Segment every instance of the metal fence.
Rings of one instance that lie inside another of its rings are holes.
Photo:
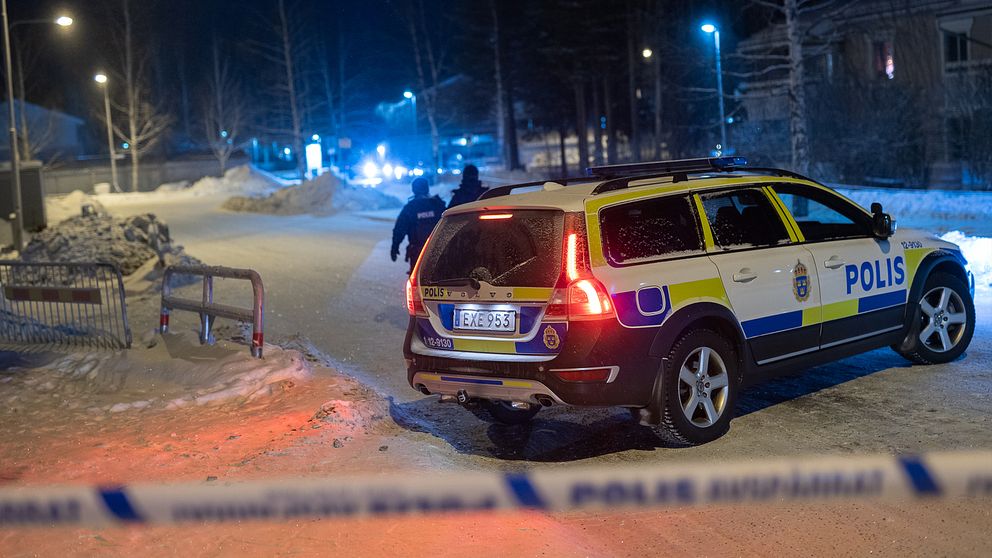
[[[116,265],[105,263],[34,263],[11,261],[0,261],[0,341],[15,344],[44,344],[86,346],[101,348],[130,348],[132,339],[128,322],[122,276]]]
[[[160,321],[160,332],[168,333],[170,310],[182,310],[197,313],[201,322],[200,339],[201,345],[210,342],[210,333],[214,320],[219,317],[252,323],[251,354],[257,358],[262,358],[263,334],[264,287],[260,276],[255,270],[210,266],[191,266],[177,265],[166,268],[163,279]],[[213,303],[213,281],[214,277],[246,280],[250,281],[253,293],[253,304],[251,309]],[[198,301],[173,297],[170,279],[175,275],[202,276],[202,298]]]

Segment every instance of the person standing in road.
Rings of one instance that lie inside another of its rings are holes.
[[[455,206],[475,201],[488,189],[483,187],[479,179],[479,171],[477,167],[471,164],[464,166],[461,182],[458,189],[454,190],[451,200],[448,205],[449,209]]]
[[[399,254],[399,247],[405,237],[409,240],[406,251],[406,259],[409,263],[411,272],[429,236],[440,219],[445,209],[445,203],[437,196],[430,196],[428,180],[422,177],[414,178],[411,186],[414,195],[402,209],[394,226],[390,256],[391,260],[395,262]]]

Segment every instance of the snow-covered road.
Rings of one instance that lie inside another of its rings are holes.
[[[266,282],[268,339],[304,334],[342,368],[392,400],[394,419],[445,449],[454,460],[474,457],[539,461],[671,459],[717,457],[741,454],[855,451],[914,451],[937,448],[992,447],[992,395],[987,387],[992,384],[992,303],[980,298],[977,334],[966,359],[940,367],[913,367],[887,349],[816,368],[798,377],[779,379],[750,389],[742,399],[732,434],[710,445],[683,452],[652,452],[658,441],[644,429],[629,424],[625,413],[608,410],[577,412],[564,409],[544,410],[526,438],[506,437],[503,429],[486,425],[458,406],[440,404],[413,391],[406,383],[401,347],[407,321],[403,295],[405,265],[388,260],[389,213],[341,214],[332,217],[280,216],[234,213],[217,209],[222,198],[155,198],[154,208],[131,197],[107,208],[119,215],[153,211],[169,223],[176,241],[186,246],[188,252],[211,264],[251,267],[259,271]]]
[[[777,379],[744,392],[730,435],[702,447],[677,450],[666,448],[648,430],[631,423],[626,412],[611,410],[574,411],[558,408],[543,411],[531,425],[508,427],[489,425],[462,408],[420,396],[407,386],[401,347],[407,321],[403,291],[406,265],[388,260],[389,214],[340,214],[328,217],[257,215],[222,211],[223,196],[155,196],[124,196],[104,205],[118,217],[152,211],[169,224],[175,241],[208,264],[252,267],[260,272],[266,284],[266,337],[271,341],[301,333],[336,361],[337,366],[385,395],[403,445],[418,453],[401,464],[415,476],[442,468],[477,469],[554,466],[565,461],[590,464],[747,460],[758,456],[898,452],[992,447],[992,302],[980,300],[977,334],[966,358],[944,366],[913,367],[886,349],[813,369],[800,376]],[[913,554],[926,547],[933,554],[981,555],[991,542],[989,507],[984,502],[946,502],[942,503],[798,505],[675,511],[548,515],[533,513],[380,522],[304,523],[293,525],[235,526],[129,531],[107,530],[57,538],[11,536],[27,548],[50,554],[72,549],[126,555],[130,544],[217,554],[236,548],[257,554],[283,553],[316,554],[333,547],[345,554],[435,556],[450,553],[481,555],[566,554],[573,555],[656,555],[664,548],[680,554]],[[175,315],[173,329],[197,327],[195,317]],[[153,327],[156,323],[134,323],[138,332]]]

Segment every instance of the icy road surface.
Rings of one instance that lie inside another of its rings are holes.
[[[255,268],[266,282],[266,337],[273,340],[301,332],[347,371],[393,400],[393,418],[413,430],[429,430],[432,442],[451,447],[464,456],[533,461],[567,461],[596,457],[600,461],[698,458],[736,455],[850,452],[909,452],[930,449],[992,447],[992,303],[980,299],[975,339],[965,358],[945,366],[913,367],[887,348],[751,388],[742,396],[730,436],[693,450],[656,452],[659,441],[647,430],[630,424],[624,411],[603,410],[579,412],[562,409],[544,410],[527,432],[487,425],[456,405],[438,404],[435,398],[425,398],[407,386],[401,348],[407,322],[404,297],[405,264],[387,258],[392,214],[341,214],[331,217],[288,217],[232,213],[215,208],[220,202],[204,198],[166,201],[156,196],[152,207],[133,198],[107,208],[117,215],[153,211],[168,223],[177,242],[184,244],[188,252],[211,264]]]
[[[255,268],[266,284],[266,340],[302,333],[343,368],[390,399],[390,415],[424,454],[412,478],[433,468],[501,469],[564,462],[591,464],[737,460],[778,455],[901,452],[992,447],[992,303],[980,300],[975,340],[964,359],[944,366],[913,367],[889,350],[880,350],[753,387],[743,394],[730,434],[715,442],[692,449],[666,449],[648,430],[634,425],[621,410],[574,411],[559,409],[543,410],[531,425],[516,427],[489,426],[464,409],[421,396],[407,386],[401,348],[407,322],[403,290],[406,265],[388,260],[389,214],[284,217],[231,213],[218,209],[224,197],[181,198],[168,202],[158,195],[144,200],[135,196],[106,206],[116,216],[152,211],[169,224],[174,238],[195,256],[211,264]],[[909,554],[982,555],[992,543],[992,518],[988,502],[802,505],[612,514],[548,515],[533,513],[389,522],[302,523],[290,526],[226,526],[184,531],[157,529],[143,533],[141,544],[171,548],[173,552],[209,549],[218,555],[246,549],[249,554],[312,553],[330,549],[366,555],[657,555],[662,548],[674,554],[905,555]],[[132,535],[110,530],[99,536],[123,545]],[[194,316],[177,317],[175,327],[195,327]],[[134,324],[137,331],[155,324]]]

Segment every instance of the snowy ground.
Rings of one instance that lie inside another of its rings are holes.
[[[530,426],[491,426],[460,407],[420,396],[407,386],[400,348],[407,323],[402,290],[406,266],[387,259],[392,218],[383,214],[338,214],[328,217],[243,214],[219,209],[229,194],[167,196],[155,194],[100,197],[100,202],[118,217],[154,211],[191,254],[211,264],[254,267],[262,274],[267,290],[266,339],[290,339],[302,332],[313,346],[310,376],[259,403],[236,398],[218,407],[187,406],[171,411],[157,404],[115,413],[62,408],[55,396],[47,415],[5,418],[4,432],[15,432],[16,447],[0,440],[0,481],[39,484],[70,480],[111,482],[144,479],[200,479],[210,482],[265,476],[349,473],[359,471],[408,471],[412,481],[435,470],[740,460],[773,455],[903,452],[992,447],[992,299],[979,297],[976,337],[965,359],[944,366],[912,367],[886,348],[754,387],[743,393],[730,435],[700,448],[672,450],[617,410],[544,410]],[[304,522],[282,525],[251,524],[220,527],[0,532],[0,546],[8,556],[67,554],[129,555],[137,544],[150,555],[201,554],[271,555],[280,553],[436,556],[441,555],[646,555],[665,549],[677,554],[867,554],[900,556],[908,554],[984,555],[992,541],[992,513],[986,501],[765,507],[585,514],[515,514],[393,521]],[[154,305],[144,304],[132,321],[141,332],[157,323]],[[347,411],[342,422],[316,420],[325,402]],[[196,325],[192,316],[175,327],[181,334]],[[154,395],[141,392],[127,401],[149,401]],[[907,218],[881,200],[905,227]],[[982,240],[969,239],[981,260]],[[992,207],[989,198],[971,205]],[[40,376],[57,374],[58,365]]]

